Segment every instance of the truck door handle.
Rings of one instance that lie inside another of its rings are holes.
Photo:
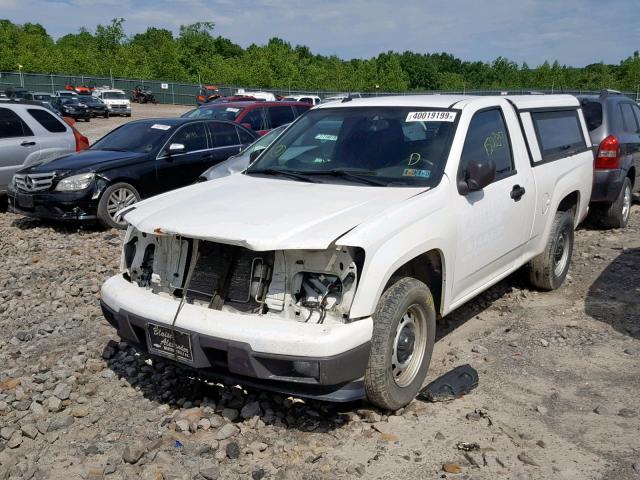
[[[35,141],[23,141],[20,145],[24,147],[33,146],[37,145]]]
[[[518,185],[515,185],[510,193],[510,197],[517,202],[525,193],[525,188]]]

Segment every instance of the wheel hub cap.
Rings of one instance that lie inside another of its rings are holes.
[[[396,384],[401,387],[405,387],[412,383],[421,368],[426,349],[427,329],[426,317],[424,311],[417,305],[412,305],[407,310],[398,323],[393,341],[393,346],[391,362],[391,370],[392,376]]]

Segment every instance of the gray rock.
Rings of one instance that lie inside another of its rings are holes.
[[[207,480],[218,480],[220,477],[220,470],[218,466],[214,465],[210,465],[202,468],[200,468],[199,473]]]
[[[22,444],[23,438],[21,432],[17,431],[16,431],[7,442],[7,447],[13,449],[18,447]]]
[[[234,424],[229,423],[221,427],[216,434],[216,440],[221,441],[229,438],[237,434],[239,430]]]
[[[472,352],[480,354],[486,354],[490,351],[487,348],[481,345],[474,345],[471,350]]]
[[[226,447],[226,454],[228,458],[234,460],[234,459],[238,459],[240,455],[240,449],[239,445],[235,442],[230,442]]]
[[[533,466],[539,466],[539,463],[535,460],[526,452],[521,452],[517,457],[523,464]]]
[[[61,400],[67,400],[69,397],[71,393],[71,388],[68,384],[64,383],[59,383],[54,390],[53,393],[54,396]]]
[[[600,405],[595,408],[594,408],[593,412],[599,415],[604,415],[608,414],[608,409],[605,407]]]
[[[251,418],[255,416],[259,416],[261,412],[260,404],[256,401],[252,402],[248,402],[241,410],[240,414],[243,419],[247,419]]]
[[[381,415],[376,412],[372,410],[366,409],[361,409],[356,411],[357,414],[368,423],[375,423],[380,422],[382,418]]]
[[[4,439],[5,440],[9,440],[16,431],[16,429],[12,427],[2,427],[0,430],[0,437]]]
[[[632,464],[632,468],[636,473],[640,474],[640,462],[639,462]]]
[[[266,474],[265,470],[261,468],[260,469],[254,470],[252,473],[252,479],[255,480],[261,480]]]
[[[632,409],[628,408],[623,408],[619,410],[618,415],[624,418],[633,418],[637,416],[638,412]]]
[[[188,432],[189,430],[190,424],[188,420],[184,419],[176,421],[176,430],[180,432]]]
[[[545,339],[544,338],[540,338],[539,340],[538,338],[538,342],[541,346],[545,347],[547,347],[549,346],[549,342]]]
[[[52,396],[47,399],[46,403],[46,407],[49,411],[54,412],[58,412],[63,409],[62,400],[54,396]]]
[[[224,408],[222,412],[222,416],[231,422],[235,421],[239,416],[239,413],[237,409],[228,408]]]
[[[37,436],[39,432],[35,425],[33,424],[27,424],[21,427],[22,434],[26,437],[30,439],[35,439]]]
[[[124,450],[122,457],[125,463],[134,464],[138,462],[145,452],[145,448],[143,444],[139,442],[135,442],[135,443],[127,445]]]
[[[548,410],[546,407],[542,406],[537,406],[536,409],[537,412],[543,415],[547,415],[548,414]]]
[[[15,410],[20,411],[28,411],[31,405],[31,400],[19,400],[21,401],[14,402],[12,405]]]
[[[74,423],[74,417],[67,415],[60,415],[62,416],[55,417],[49,424],[48,428],[48,432],[52,432],[69,427]]]

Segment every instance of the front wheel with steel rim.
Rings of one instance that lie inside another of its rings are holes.
[[[561,211],[556,213],[546,246],[544,251],[529,262],[528,267],[529,280],[532,285],[543,290],[554,290],[561,286],[569,270],[573,247],[574,237],[573,210],[568,211]]]
[[[104,191],[100,198],[97,211],[98,219],[105,227],[121,229],[126,228],[126,222],[117,214],[123,209],[137,203],[140,199],[140,195],[134,186],[124,182],[119,182],[107,187]]]
[[[606,227],[611,228],[625,228],[627,225],[629,220],[632,203],[632,187],[630,179],[626,177],[623,182],[621,190],[615,201],[598,212],[601,223]]]
[[[394,282],[382,295],[373,317],[373,329],[370,356],[364,379],[368,401],[385,410],[396,410],[410,403],[416,395],[426,376],[435,341],[435,324],[436,314],[432,295],[429,289],[423,282],[411,277],[403,277]]]

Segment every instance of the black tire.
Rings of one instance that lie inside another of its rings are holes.
[[[118,221],[113,215],[120,209],[134,204],[140,200],[140,195],[136,188],[125,182],[118,182],[107,187],[102,194],[98,203],[97,214],[99,222],[104,226],[108,228],[125,229],[127,225],[123,220]],[[123,200],[128,204],[122,205],[116,210],[113,209],[113,202],[110,204],[110,199],[114,194],[117,195],[117,192],[122,190],[127,191],[136,199],[129,203],[129,199]]]
[[[109,116],[109,112],[107,112],[104,114],[104,118],[107,119],[108,119],[110,115]]]
[[[364,377],[364,381],[368,400],[373,404],[385,410],[396,410],[406,405],[412,401],[421,387],[426,376],[434,346],[436,327],[436,313],[432,295],[429,289],[422,281],[409,277],[401,277],[382,294],[373,317],[373,329],[370,356]],[[399,367],[393,363],[401,358],[400,354],[406,355],[407,351],[402,352],[402,348],[394,348],[399,345],[409,345],[403,340],[402,332],[409,326],[406,319],[411,311],[416,323],[421,323],[422,333],[414,335],[412,352],[403,363],[408,365],[398,376]]]
[[[572,211],[562,211],[556,213],[546,246],[544,251],[529,262],[528,267],[529,280],[532,285],[540,289],[549,291],[554,290],[560,287],[564,281],[568,272],[570,266],[574,240],[574,224]]]
[[[610,205],[598,208],[596,212],[596,217],[598,220],[604,227],[617,229],[618,228],[625,228],[628,223],[630,215],[630,211],[633,200],[631,182],[627,176],[624,180],[620,193],[614,202]]]

